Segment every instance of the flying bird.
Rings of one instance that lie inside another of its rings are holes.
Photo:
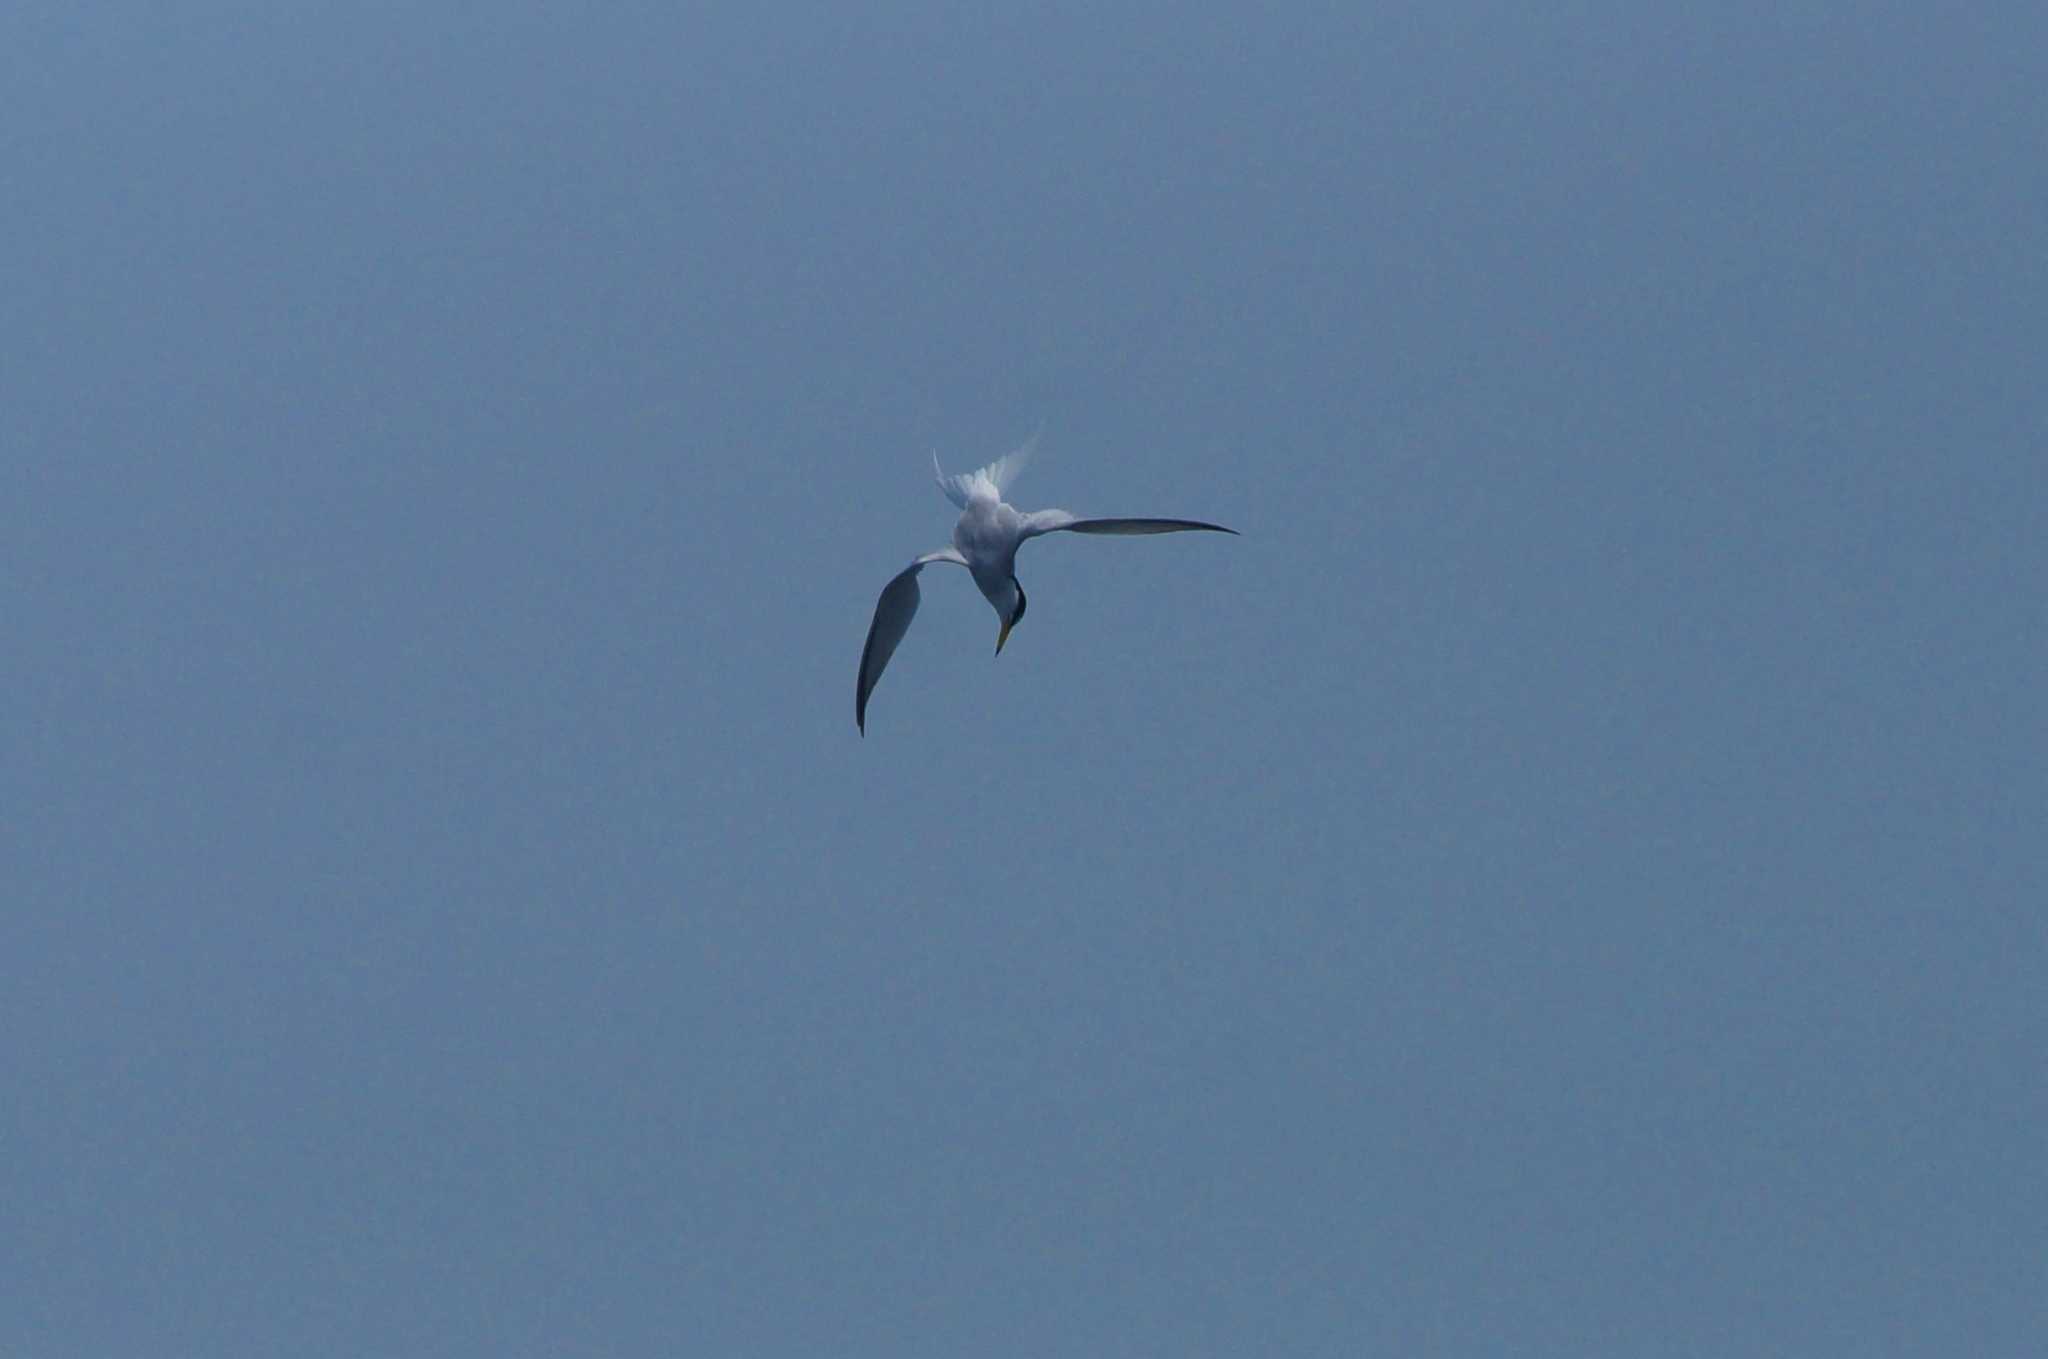
[[[1194,520],[1155,518],[1082,518],[1060,508],[1021,512],[1003,499],[1036,444],[1035,439],[974,473],[945,475],[933,454],[933,469],[940,489],[961,511],[949,545],[918,557],[883,587],[861,656],[856,693],[856,726],[864,736],[865,713],[872,692],[914,618],[920,602],[919,573],[934,562],[966,567],[1001,621],[995,649],[998,657],[1014,626],[1024,617],[1028,600],[1015,572],[1015,553],[1026,540],[1058,531],[1100,535],[1147,535],[1187,531],[1210,531],[1235,534],[1237,530]]]

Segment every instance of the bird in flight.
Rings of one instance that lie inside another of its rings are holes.
[[[1001,621],[995,652],[999,655],[1014,626],[1024,617],[1028,601],[1015,573],[1015,555],[1025,540],[1055,532],[1107,535],[1147,535],[1197,530],[1236,534],[1236,530],[1193,520],[1154,518],[1082,518],[1062,509],[1019,511],[1002,498],[1035,447],[1036,438],[976,472],[948,476],[940,470],[935,453],[932,466],[941,490],[961,511],[949,545],[918,557],[883,587],[861,656],[856,693],[856,724],[864,736],[865,713],[872,692],[914,618],[920,602],[919,574],[926,565],[943,562],[966,567]]]

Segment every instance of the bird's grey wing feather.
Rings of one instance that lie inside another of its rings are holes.
[[[1042,510],[1023,516],[1022,536],[1029,537],[1060,531],[1102,535],[1148,535],[1187,531],[1213,531],[1236,534],[1237,530],[1201,521],[1158,518],[1109,518],[1083,519],[1063,510]]]
[[[869,699],[885,668],[910,627],[919,606],[921,595],[917,577],[924,566],[936,561],[966,565],[965,559],[955,550],[949,548],[922,555],[892,579],[881,591],[864,647],[857,678],[856,707],[857,728],[864,735],[865,712]]]

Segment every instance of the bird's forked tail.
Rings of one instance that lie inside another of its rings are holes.
[[[1027,463],[1038,441],[1042,429],[1015,449],[981,468],[966,474],[945,474],[940,467],[935,450],[932,455],[935,478],[947,498],[959,508],[965,509],[971,500],[984,496],[1001,499]]]

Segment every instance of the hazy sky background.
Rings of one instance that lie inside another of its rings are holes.
[[[1460,3],[1426,5],[893,7],[431,4],[10,4],[0,28],[0,857],[0,1352],[14,1355],[2024,1355],[2048,1332],[2048,717],[2048,398],[2048,19],[2039,5]],[[1033,607],[997,662],[994,615],[961,575],[927,573],[924,610],[855,736],[854,668],[880,585],[951,528],[927,455],[965,470],[1043,424],[1020,504],[1221,520],[1244,536],[1037,542],[1019,564]]]

